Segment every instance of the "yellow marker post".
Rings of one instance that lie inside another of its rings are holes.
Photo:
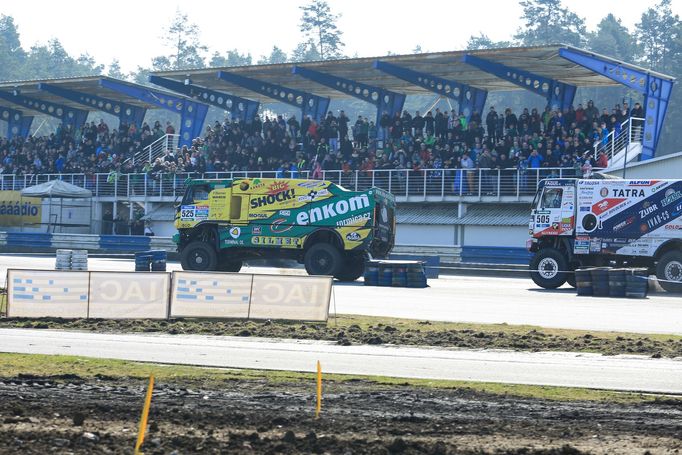
[[[142,412],[141,419],[138,432],[138,436],[134,452],[135,455],[139,455],[141,453],[139,449],[142,445],[144,441],[148,417],[152,396],[154,384],[154,376],[150,375],[149,383]]]
[[[320,361],[318,359],[317,364],[317,397],[316,410],[315,417],[318,418],[321,410],[322,394],[322,373]]]

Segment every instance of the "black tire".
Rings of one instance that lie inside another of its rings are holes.
[[[570,285],[571,287],[576,288],[577,286],[575,273],[567,273],[566,279],[566,283]]]
[[[665,253],[658,262],[656,269],[656,275],[662,288],[668,292],[678,293],[682,293],[682,252],[678,251],[670,251]]]
[[[345,258],[343,265],[334,276],[337,280],[345,282],[351,282],[356,280],[363,275],[365,267],[365,259],[363,255],[350,255]]]
[[[218,270],[224,272],[231,272],[236,273],[240,271],[243,265],[243,261],[239,260],[222,260],[218,265]]]
[[[546,289],[554,289],[563,285],[567,280],[568,262],[563,253],[553,248],[545,248],[537,252],[530,261],[531,279],[539,286]]]
[[[335,276],[342,266],[343,260],[340,252],[333,245],[326,243],[316,243],[307,250],[304,256],[305,269],[309,275],[318,275]]]
[[[213,247],[203,242],[197,241],[193,241],[183,248],[181,255],[181,265],[183,270],[204,271],[213,271],[217,269],[217,253]]]

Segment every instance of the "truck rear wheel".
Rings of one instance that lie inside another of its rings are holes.
[[[656,269],[656,275],[662,288],[668,292],[678,293],[682,292],[682,252],[676,251],[670,251],[665,253],[658,262]]]
[[[330,244],[326,243],[316,243],[307,250],[304,257],[304,262],[306,270],[309,275],[322,275],[335,276],[338,272],[342,265],[342,257],[337,248]]]
[[[559,287],[565,283],[567,279],[568,262],[565,257],[560,251],[553,248],[546,248],[538,251],[533,257],[530,262],[530,271],[532,280],[539,286],[548,289],[554,289]]]
[[[365,266],[365,260],[364,255],[358,254],[346,256],[343,265],[334,276],[338,281],[351,282],[356,280],[363,275]]]
[[[181,255],[181,265],[183,270],[206,271],[212,271],[217,269],[217,254],[214,248],[204,242],[198,241],[193,241],[183,248]]]

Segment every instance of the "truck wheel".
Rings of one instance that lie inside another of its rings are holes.
[[[304,262],[306,270],[309,275],[320,275],[335,276],[342,265],[342,257],[337,248],[330,244],[326,243],[316,243],[309,248],[305,254],[304,258]]]
[[[203,242],[195,241],[190,243],[182,250],[181,257],[181,265],[183,270],[206,271],[212,271],[217,269],[217,254],[214,248]]]
[[[554,289],[559,287],[565,283],[567,279],[567,273],[565,272],[568,268],[568,262],[561,252],[553,248],[547,248],[539,251],[534,255],[530,262],[531,278],[538,286],[548,289]]]
[[[676,251],[671,251],[664,254],[658,262],[656,269],[656,275],[659,280],[666,280],[664,281],[659,281],[662,288],[668,292],[678,293],[682,292],[682,252]]]
[[[363,275],[365,266],[365,259],[363,255],[350,255],[345,258],[343,265],[340,270],[333,276],[340,281],[351,282],[356,280]]]
[[[231,272],[235,273],[240,271],[243,265],[243,261],[239,260],[222,260],[218,265],[218,270],[225,272]]]

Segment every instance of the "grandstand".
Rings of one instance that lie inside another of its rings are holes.
[[[484,238],[497,238],[497,246],[518,247],[526,234],[527,205],[539,180],[548,176],[581,176],[598,168],[620,169],[635,161],[644,162],[654,158],[673,84],[671,77],[568,46],[556,45],[539,47],[447,52],[314,62],[159,72],[151,74],[149,87],[104,77],[0,83],[0,119],[7,123],[7,138],[0,143],[0,190],[16,190],[57,177],[93,190],[97,206],[95,232],[129,233],[139,212],[151,219],[157,234],[169,233],[172,207],[188,175],[213,177],[256,176],[325,178],[358,190],[374,184],[395,193],[400,203],[398,242],[413,244],[436,242],[441,245],[477,245]],[[641,97],[633,105],[601,106],[575,100],[578,88],[624,86]],[[524,90],[546,99],[546,110],[486,105],[488,92]],[[447,99],[457,107],[448,112],[407,112],[404,108],[406,96],[428,94]],[[376,117],[352,119],[331,113],[331,99],[358,98],[376,109]],[[267,103],[284,103],[300,112],[300,116],[265,118],[258,114]],[[34,116],[57,118],[59,128],[50,135],[30,135]],[[150,109],[164,109],[178,116],[172,124],[144,122]],[[204,124],[210,105],[230,113],[224,123]],[[118,118],[119,125],[87,121],[100,111]],[[506,223],[493,222],[503,209]]]

